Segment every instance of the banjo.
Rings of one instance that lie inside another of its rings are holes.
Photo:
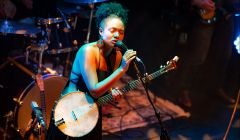
[[[88,93],[80,92],[82,91],[78,91],[76,92],[72,92],[68,93],[61,97],[60,98],[56,103],[54,110],[54,123],[57,128],[63,133],[68,136],[75,137],[81,137],[87,134],[92,131],[92,130],[96,125],[99,117],[99,113],[98,106],[111,102],[113,99],[111,92],[109,92],[105,95],[99,98],[95,101]],[[167,65],[163,66],[160,66],[160,69],[153,73],[149,75],[148,76],[146,80],[146,77],[142,78],[143,82],[145,82],[148,80],[152,80],[165,73],[176,68],[176,63],[179,59],[176,55],[172,60],[168,61]],[[124,94],[131,90],[136,88],[142,84],[140,79],[136,80],[135,80],[128,82],[123,88],[117,89]]]

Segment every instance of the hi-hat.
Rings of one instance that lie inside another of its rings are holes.
[[[65,2],[77,4],[83,4],[96,3],[108,1],[109,0],[64,0]]]
[[[35,36],[36,34],[41,32],[41,30],[35,26],[31,24],[22,23],[15,21],[4,20],[0,20],[0,33],[5,35],[8,34],[26,35],[29,36]]]

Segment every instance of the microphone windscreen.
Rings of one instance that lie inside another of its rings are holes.
[[[120,48],[126,51],[127,50],[128,50],[127,46],[121,41],[117,41],[115,45],[115,46]]]

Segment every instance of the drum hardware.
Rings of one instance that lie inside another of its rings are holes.
[[[0,65],[0,70],[4,68],[9,62],[10,61],[5,61],[4,63]]]
[[[41,26],[42,25],[49,25],[62,22],[64,20],[60,17],[55,17],[57,18],[46,18],[48,19],[43,18],[39,18],[37,24]]]
[[[19,106],[20,106],[24,103],[22,101],[15,97],[14,96],[13,101]]]
[[[25,64],[29,65],[29,52],[31,48],[31,46],[28,46],[26,49],[26,53]]]
[[[41,51],[42,52],[48,49],[48,44],[47,46],[46,40],[41,40],[36,44],[37,43],[32,43],[31,45],[26,48],[26,58],[25,63],[28,64],[29,64],[29,60],[27,59],[29,59],[29,55],[30,51],[35,51],[40,52],[41,55]]]
[[[63,72],[63,76],[68,77],[69,77],[70,71],[71,71],[72,61],[70,59],[71,53],[70,50],[67,54],[67,56],[64,69]],[[74,47],[77,51],[78,47],[77,46],[78,44],[76,40],[73,41],[74,46],[73,49]]]
[[[71,28],[67,20],[65,15],[63,13],[58,7],[57,9],[58,11],[62,17],[65,23],[67,29],[70,30],[71,30]]]
[[[72,52],[78,50],[78,47],[77,46],[70,48],[56,49],[54,49],[45,51],[48,53],[46,54],[52,54],[52,55],[66,53]]]
[[[13,58],[8,58],[8,63],[6,63],[4,67],[0,70],[0,77],[1,85],[3,85],[3,88],[0,88],[0,93],[8,93],[8,96],[2,96],[3,101],[7,106],[0,108],[2,114],[7,114],[8,110],[12,110],[14,119],[8,126],[8,134],[7,139],[10,138],[15,137],[15,135],[19,136],[23,138],[25,134],[29,125],[31,118],[31,114],[32,110],[30,106],[31,101],[36,101],[40,106],[40,98],[39,89],[36,84],[37,83],[33,80],[35,77],[35,73],[30,65],[34,63],[31,56],[29,58],[30,67],[25,65],[25,56],[18,56]],[[46,124],[49,124],[50,120],[51,109],[52,109],[55,100],[57,100],[67,81],[67,79],[58,75],[55,75],[44,72],[48,69],[52,70],[43,66],[41,67],[44,71],[43,79],[45,87],[46,99],[46,113],[49,119],[47,119]],[[10,135],[12,131],[12,127],[14,130],[14,135]],[[36,62],[36,67],[38,64],[36,60]],[[26,73],[26,69],[28,70]],[[36,134],[34,137],[36,138]]]
[[[41,140],[44,136],[42,138],[42,133],[43,131],[46,135],[46,125],[45,121],[39,119],[44,119],[39,117],[44,117],[42,116],[38,116],[43,114],[42,113],[42,112],[35,101],[32,101],[31,104],[32,108],[32,112],[31,116],[32,116],[29,122],[28,123],[27,128],[25,130],[24,139],[30,139],[31,135],[32,134],[38,138],[38,140]]]
[[[29,60],[29,51],[30,49],[34,51],[36,51],[36,49],[39,53],[38,68],[37,73],[36,75],[30,71],[25,67],[19,63],[14,60],[14,59],[9,57],[8,60],[23,71],[29,75],[34,79],[38,86],[38,87],[40,90],[41,104],[44,111],[45,117],[43,118],[46,118],[46,109],[45,100],[44,85],[42,77],[42,59],[43,53],[46,49],[47,48],[46,41],[40,41],[37,47],[35,46],[31,46],[27,47],[26,52],[27,50],[26,55],[27,53],[26,60],[27,64],[29,63],[28,58]],[[15,98],[12,99],[18,104],[16,105],[21,106],[23,103],[24,102],[19,99]],[[43,133],[39,133],[42,131],[42,128],[39,124],[37,130],[39,130],[38,137],[41,138],[42,134]],[[43,132],[46,134],[46,130],[44,126]],[[4,140],[6,139],[5,134],[4,136]],[[6,130],[8,126],[8,125],[6,125]],[[7,119],[7,124],[8,124],[8,120]],[[25,135],[24,137],[26,137]]]
[[[37,134],[38,132],[37,130],[37,133],[35,129],[34,127],[37,125],[37,121],[36,116],[35,118],[32,113],[32,116],[32,117],[29,121],[27,126],[25,130],[25,133],[23,137],[25,139],[29,139],[32,133],[36,134],[35,133],[35,131]]]
[[[48,45],[46,45],[46,39],[44,42],[43,40],[41,44],[41,40],[40,43],[37,44],[39,45],[33,44],[32,45],[27,47],[26,49],[26,53],[25,64],[29,65],[29,60],[33,61],[35,63],[39,63],[36,59],[31,57],[30,54],[31,51],[35,51],[40,52],[44,51],[48,49]],[[41,71],[49,73],[54,75],[58,75],[58,72],[50,68],[43,65],[41,65]],[[42,47],[39,47],[40,46]]]
[[[96,3],[108,1],[109,0],[63,0],[66,2],[76,4],[83,4]]]
[[[49,47],[44,43],[41,43],[40,41],[40,46],[39,44],[40,48],[39,53],[40,51],[39,56],[38,70],[38,74],[40,74],[42,69],[42,65],[43,67],[42,62],[43,53],[45,49],[45,48]]]
[[[32,44],[26,48],[26,58],[25,63],[28,64],[29,64],[29,55],[30,51],[35,51],[39,53],[39,58],[37,64],[38,62],[38,69],[37,73],[39,74],[42,73],[43,68],[44,68],[42,63],[43,55],[44,51],[48,49],[47,41],[45,38],[44,40],[40,40],[37,44]]]
[[[94,15],[95,7],[95,3],[104,2],[109,0],[64,0],[64,2],[72,4],[87,4],[89,6],[90,10],[90,11],[85,10],[84,12],[80,6],[70,7],[65,7],[61,8],[64,10],[65,8],[66,13],[71,14],[77,15],[75,17],[74,24],[72,25],[76,25],[72,27],[76,28],[77,19],[78,21],[77,17],[80,17],[88,19],[89,18],[87,31],[86,40],[85,39],[84,43],[89,43],[89,38],[90,38],[92,22]]]
[[[78,17],[76,16],[75,15],[74,22],[72,22],[73,29],[75,30],[76,29]]]
[[[94,6],[95,8],[94,3],[104,2],[109,0],[63,0],[66,2],[76,4],[88,4],[91,10],[89,19],[89,23],[88,27],[86,41],[85,39],[84,43],[89,43],[89,41],[91,30],[92,21],[94,10]]]
[[[8,56],[8,60],[20,69],[24,72],[30,76],[34,79],[35,75],[34,73],[29,70],[21,64],[14,60],[13,58],[9,57]]]
[[[33,137],[39,136],[37,137],[41,136],[42,128],[38,123],[38,121],[33,117],[32,119],[32,109],[28,109],[27,106],[31,106],[28,104],[34,100],[35,100],[40,104],[39,98],[36,97],[41,95],[34,90],[34,89],[29,92],[34,92],[27,95],[26,97],[22,96],[17,100],[21,100],[22,103],[25,103],[20,106],[16,106],[15,111],[15,113],[19,113],[14,115],[17,117],[18,117],[18,125],[17,123],[19,133],[23,136],[21,137],[27,138],[32,134],[35,136]],[[49,79],[45,79],[44,82],[47,87],[46,88],[46,103],[48,106],[46,107],[48,107],[46,111],[49,118],[50,118],[51,110],[51,109],[53,106],[55,100],[57,99],[58,95],[62,89],[64,85],[67,81],[67,79],[63,81],[56,81],[52,81],[54,77],[49,77]],[[49,95],[55,92],[56,94],[57,92],[56,97]],[[48,124],[50,120],[48,119],[47,118],[46,124]],[[60,86],[61,89],[57,89],[56,90],[56,86],[58,86],[57,88]],[[54,85],[49,85],[51,83]],[[29,119],[31,121],[26,121]],[[19,108],[20,110],[16,109]],[[28,90],[23,90],[26,91]],[[19,99],[22,98],[24,99]]]
[[[68,77],[69,77],[70,71],[69,72],[71,65],[72,67],[72,64],[70,60],[70,57],[71,53],[69,52],[68,51],[67,56],[65,63],[65,66],[63,70],[63,76]]]
[[[44,53],[45,54],[53,55],[57,55],[54,59],[53,67],[58,68],[56,69],[61,70],[57,72],[64,74],[62,75],[67,76],[68,74],[68,70],[67,70],[70,66],[71,65],[70,58],[71,52],[78,50],[78,42],[75,40],[72,41],[72,40],[68,38],[71,38],[71,27],[68,22],[69,22],[66,17],[63,13],[58,7],[57,9],[61,16],[60,18],[54,18],[44,19],[40,19],[38,23],[42,28],[42,30],[44,33],[43,37],[45,38],[48,47]],[[63,54],[67,53],[67,57],[64,65],[62,70],[60,56],[57,54]]]
[[[3,140],[6,140],[8,136],[8,134],[9,122],[13,120],[13,113],[14,112],[10,111],[4,116],[6,118],[6,122],[4,131],[3,136]]]
[[[91,10],[89,21],[88,29],[87,33],[87,37],[85,43],[89,43],[89,41],[91,30],[92,21],[94,9],[94,3],[93,2],[89,4],[89,6]]]
[[[42,128],[44,129],[44,133],[46,133],[46,129],[45,128],[46,126],[43,127],[39,121],[37,117],[38,117],[36,113],[35,111],[34,113],[34,107],[32,106],[32,110],[33,110],[31,114],[32,117],[31,118],[28,123],[27,127],[26,127],[24,136],[22,137],[25,139],[33,139],[30,137],[33,137],[32,134],[40,140],[42,139]],[[37,103],[34,101],[33,101],[32,102],[33,105],[33,102]]]
[[[0,20],[0,33],[4,35],[11,34],[21,35],[28,36],[34,38],[36,37],[38,33],[40,33],[41,30],[39,28],[35,27],[35,25],[23,23],[15,21],[5,20]]]
[[[42,70],[40,70],[46,73],[48,73],[54,75],[59,75],[57,71],[52,69],[53,68],[47,67],[44,65],[42,65]],[[38,63],[39,62],[35,59],[31,57],[29,57],[28,60],[30,60],[34,62],[34,63]]]
[[[59,17],[55,18],[43,19],[39,19],[38,23],[37,23],[42,29],[42,36],[44,39],[42,40],[47,40],[48,49],[47,49],[46,53],[49,54],[54,54],[67,53],[75,50],[79,48],[75,47],[72,48],[72,46],[74,46],[75,41],[71,41],[71,27],[68,22],[65,15],[64,15],[60,9],[58,9],[58,10],[62,17],[60,19]]]
[[[60,30],[60,23],[65,22],[66,25],[66,21],[61,17],[57,17],[55,18],[50,18],[44,19],[40,19],[38,23],[39,26],[42,26],[42,31],[44,35],[42,36],[47,40],[47,44],[50,45],[51,45],[52,41],[53,41],[51,37],[54,35],[55,37],[58,33],[58,30]],[[59,41],[59,37],[57,36],[54,41],[57,41],[57,46],[61,48],[63,45],[62,46],[62,42]],[[69,27],[69,29],[63,28],[62,30],[66,33],[68,33],[70,29]]]
[[[36,44],[37,43],[33,43],[25,49],[27,50],[25,51],[31,51],[29,50],[33,51],[37,51],[40,52],[44,51],[48,49],[47,40],[41,40]]]
[[[40,140],[42,139],[42,135],[44,138],[45,136],[41,134],[43,133],[42,132],[46,135],[47,133],[47,129],[45,123],[47,119],[46,114],[45,91],[43,79],[42,72],[42,67],[43,67],[42,63],[42,59],[43,53],[45,50],[45,48],[48,48],[48,46],[44,40],[41,40],[38,44],[40,49],[37,51],[41,52],[39,53],[38,70],[36,75],[35,76],[35,82],[37,85],[40,91],[39,92],[40,96],[40,100],[42,112],[42,116],[44,121],[44,125],[43,122],[42,124],[36,111],[37,110],[33,110],[37,107],[38,107],[36,102],[34,101],[35,104],[34,105],[32,100],[32,113],[34,112],[35,115],[34,115],[38,122],[37,125],[38,135],[38,139]]]

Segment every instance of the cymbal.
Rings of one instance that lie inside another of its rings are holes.
[[[64,6],[64,7],[62,6],[58,8],[61,9],[63,12],[64,13],[69,16],[78,16],[79,18],[88,19],[90,18],[91,10],[84,8],[83,8],[79,6],[75,6],[71,5],[73,6]],[[93,17],[95,17],[95,9],[94,12]]]
[[[57,18],[45,18],[47,19],[42,18],[38,19],[38,23],[37,21],[38,25],[48,25],[58,23],[60,23],[64,21],[63,18],[59,17],[55,17]]]
[[[4,20],[0,20],[0,34],[4,34],[4,35],[8,34],[25,35],[33,37],[37,35],[36,34],[41,32],[41,29],[37,28],[35,25],[31,24],[23,23],[16,21]]]
[[[108,1],[109,0],[64,0],[65,2],[77,4],[83,4],[96,3]]]

